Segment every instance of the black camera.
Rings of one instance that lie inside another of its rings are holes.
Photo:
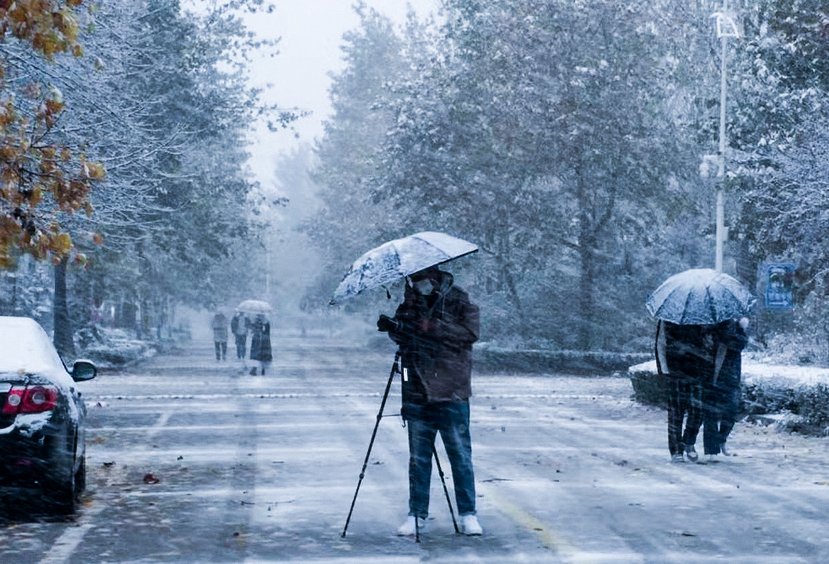
[[[394,331],[398,331],[400,327],[400,322],[395,319],[383,314],[381,314],[378,319],[377,324],[378,331],[385,332]]]

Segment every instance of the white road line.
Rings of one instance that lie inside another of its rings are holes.
[[[151,427],[149,429],[147,433],[147,438],[150,439],[154,438],[166,425],[170,418],[173,412],[172,411],[168,411],[161,414],[155,424]]]
[[[98,503],[85,510],[79,519],[77,526],[67,528],[56,540],[40,563],[60,563],[67,562],[83,539],[86,533],[93,528],[94,519],[106,506],[102,503]]]
[[[99,501],[83,512],[79,520],[78,526],[67,528],[57,539],[41,562],[50,563],[67,562],[82,541],[88,531],[94,527],[94,519],[106,506],[103,502]],[[154,425],[148,429],[148,438],[152,438],[159,430],[165,426],[172,414],[172,410],[162,413]]]

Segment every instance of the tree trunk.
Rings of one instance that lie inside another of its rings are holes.
[[[579,249],[580,256],[581,270],[579,284],[580,293],[579,298],[580,309],[579,314],[579,347],[583,350],[590,350],[593,343],[593,331],[595,303],[593,286],[594,282],[595,264],[594,247],[590,238],[585,238]]]
[[[54,333],[53,342],[58,352],[65,358],[70,357],[74,357],[75,353],[71,323],[68,305],[68,296],[66,278],[68,259],[64,257],[54,268],[54,302],[53,319]]]

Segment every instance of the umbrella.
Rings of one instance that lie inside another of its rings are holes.
[[[335,291],[331,303],[354,296],[365,290],[387,285],[399,279],[429,267],[443,263],[477,251],[479,247],[469,242],[443,233],[427,231],[387,242],[365,253],[352,264]]]
[[[269,314],[272,310],[271,306],[267,302],[259,300],[244,300],[237,306],[236,310],[243,313],[255,315],[256,314]]]
[[[656,318],[682,325],[709,325],[742,316],[747,315],[755,300],[747,288],[735,278],[712,269],[692,269],[670,276],[649,297],[646,302],[647,310]]]

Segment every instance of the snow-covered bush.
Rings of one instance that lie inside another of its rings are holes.
[[[764,415],[775,414],[786,415],[780,419],[780,426],[787,430],[808,434],[829,435],[829,369],[807,366],[769,364],[743,360],[743,399],[744,415]],[[628,372],[634,392],[633,397],[639,402],[660,407],[665,407],[667,395],[666,379],[657,374],[655,360],[650,361],[629,367]]]

